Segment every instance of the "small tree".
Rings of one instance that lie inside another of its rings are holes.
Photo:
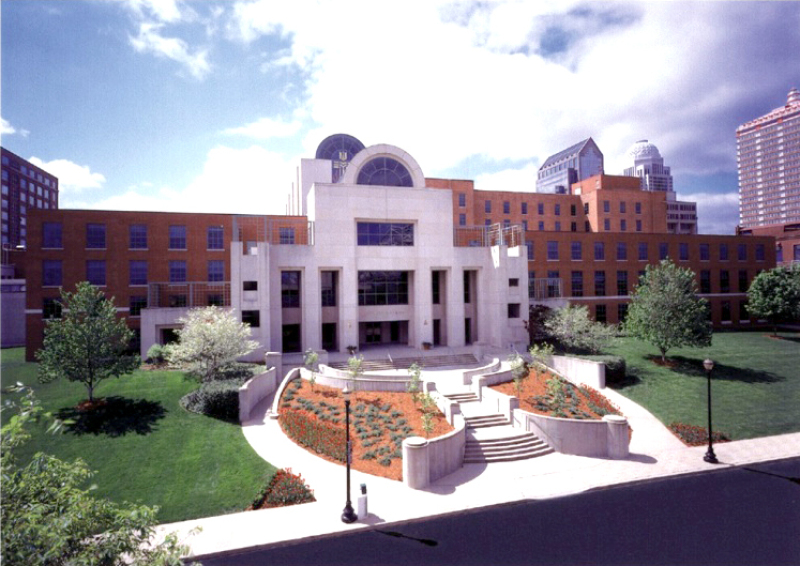
[[[616,327],[591,320],[587,306],[568,306],[554,310],[551,316],[545,321],[545,327],[551,335],[569,349],[574,350],[586,350],[592,353],[597,353],[604,349],[614,338],[616,334]]]
[[[319,369],[318,361],[319,359],[319,355],[315,350],[308,348],[304,355],[304,365],[307,370],[311,373],[311,377],[309,381],[313,392],[316,381],[316,376]]]
[[[363,365],[364,360],[363,355],[354,356],[348,358],[348,373],[350,378],[351,390],[355,393],[357,386],[357,379],[364,374]]]
[[[697,295],[697,285],[694,272],[687,268],[680,268],[669,260],[663,260],[658,266],[649,265],[632,295],[624,328],[628,333],[657,347],[661,354],[662,361],[666,361],[666,353],[672,348],[685,346],[706,347],[711,345],[712,333],[708,302]]]
[[[532,359],[532,364],[537,373],[544,372],[548,369],[547,362],[554,352],[554,347],[548,343],[543,343],[541,344],[533,344],[529,349],[529,353]]]
[[[509,356],[508,360],[511,367],[512,376],[518,398],[521,398],[521,392],[524,380],[528,377],[528,369],[524,359],[518,352],[515,352]]]
[[[753,280],[748,291],[748,300],[747,309],[752,316],[769,320],[773,327],[773,334],[777,336],[777,327],[779,322],[788,322],[800,318],[800,265],[795,265],[776,268],[759,273]]]
[[[421,367],[415,362],[408,368],[408,372],[411,378],[405,387],[410,394],[415,405],[419,403],[422,382],[421,377]]]
[[[191,309],[186,316],[177,320],[184,326],[177,331],[179,341],[166,351],[170,362],[186,367],[189,372],[203,382],[223,378],[226,371],[234,367],[237,359],[251,352],[259,346],[258,342],[250,340],[250,326],[238,320],[231,310],[210,306],[210,307]]]
[[[86,282],[76,284],[76,289],[72,294],[62,290],[62,318],[47,320],[43,348],[36,352],[39,380],[44,383],[60,378],[83,383],[87,390],[89,402],[94,402],[94,389],[103,380],[132,373],[141,363],[137,355],[126,355],[133,333],[127,326],[124,319],[117,318],[113,300],[106,299],[102,291]]]

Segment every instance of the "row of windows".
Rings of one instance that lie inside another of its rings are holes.
[[[366,222],[359,222],[357,225],[357,242],[359,246],[414,246],[414,230],[413,224],[407,223],[388,223]]]
[[[42,285],[46,287],[56,287],[63,285],[63,260],[44,260],[42,266]],[[107,267],[106,260],[86,260],[86,280],[93,285],[106,285],[106,271]],[[149,281],[148,274],[148,262],[143,260],[130,260],[128,280],[130,286],[147,285]],[[183,260],[170,260],[169,265],[169,283],[185,283],[187,279],[187,262]],[[224,260],[207,260],[207,282],[221,282],[225,280]]]
[[[63,225],[59,222],[44,222],[42,226],[42,247],[49,249],[63,249]],[[86,249],[105,249],[107,245],[107,232],[106,225],[102,223],[86,223]],[[141,224],[129,225],[129,249],[148,249],[148,226]],[[169,250],[187,250],[187,231],[185,225],[169,225]],[[206,236],[207,250],[224,250],[224,234],[222,226],[208,226]]]
[[[560,259],[560,241],[547,241],[547,259],[552,261]],[[582,242],[570,242],[570,260],[583,260],[583,247]],[[638,260],[649,261],[649,245],[645,242],[639,242],[636,247]],[[628,244],[624,242],[617,242],[616,247],[616,260],[628,260]],[[606,260],[605,242],[594,242],[594,260]],[[678,260],[683,261],[688,261],[690,255],[688,243],[678,243]],[[663,260],[669,258],[669,243],[658,243],[658,259]],[[748,261],[747,244],[737,244],[737,257],[739,261]],[[699,246],[699,256],[702,261],[710,260],[710,245],[702,243]],[[724,261],[729,259],[729,245],[724,243],[718,246],[718,259]],[[755,260],[760,261],[765,261],[765,245],[760,243],[755,245]],[[528,260],[535,260],[533,242],[527,242]]]

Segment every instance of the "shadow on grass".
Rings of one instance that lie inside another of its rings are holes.
[[[105,397],[105,403],[90,410],[81,410],[76,407],[63,408],[55,414],[60,419],[70,421],[69,425],[65,427],[66,432],[77,435],[92,434],[116,437],[131,433],[142,435],[149,434],[155,430],[154,425],[166,415],[166,411],[160,403],[141,399],[130,399],[118,396]]]
[[[637,385],[642,381],[640,377],[634,373],[626,373],[625,377],[621,380],[617,379],[612,381],[607,379],[606,385],[613,390],[620,390]]]
[[[775,383],[785,381],[783,377],[770,372],[727,365],[716,362],[712,373],[712,380],[721,381],[736,381],[746,383]],[[648,356],[649,360],[676,373],[692,377],[706,377],[706,373],[701,360],[679,356],[668,356],[666,366],[662,365],[660,356]]]

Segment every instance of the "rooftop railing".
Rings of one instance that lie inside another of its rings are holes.
[[[227,307],[231,306],[231,286],[229,281],[222,282],[196,282],[176,283],[158,282],[148,284],[148,308],[190,308],[212,306],[218,306]]]
[[[261,216],[234,216],[233,221],[233,241],[246,243],[245,249],[251,248],[253,243],[268,243],[274,245],[314,245],[314,223],[309,221],[304,217],[292,217],[272,218]]]
[[[505,245],[511,247],[524,245],[524,233],[520,225],[514,225],[506,226],[499,224],[493,224],[488,226],[456,226],[454,230],[454,246],[459,247],[489,247],[497,245]]]

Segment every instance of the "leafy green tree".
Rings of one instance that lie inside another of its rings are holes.
[[[528,375],[528,369],[524,359],[518,352],[515,352],[510,355],[508,359],[511,369],[513,382],[517,393],[517,397],[521,399],[521,392],[524,381]]]
[[[239,321],[232,310],[212,306],[208,307],[191,309],[186,316],[177,320],[183,325],[177,332],[179,338],[178,342],[168,349],[166,353],[170,362],[184,367],[201,381],[206,382],[225,378],[229,370],[235,368],[237,359],[248,354],[259,346],[258,342],[250,339],[251,332],[248,324]]]
[[[532,365],[537,372],[545,372],[548,368],[547,364],[549,357],[553,355],[554,351],[553,345],[548,343],[542,343],[540,344],[534,344],[530,346],[529,351],[532,361]]]
[[[46,324],[43,348],[36,353],[40,382],[48,382],[61,378],[83,383],[87,390],[89,402],[94,402],[94,390],[99,383],[108,378],[129,374],[139,367],[140,361],[138,356],[125,354],[133,334],[123,319],[117,317],[113,299],[106,299],[102,291],[86,282],[80,282],[73,293],[61,290],[63,308],[61,318],[49,319]]]
[[[752,316],[769,320],[773,327],[773,332],[776,336],[778,323],[796,320],[800,318],[800,265],[795,264],[791,266],[778,267],[758,274],[753,280],[748,291],[748,302],[747,309]]]
[[[663,260],[659,265],[649,265],[632,295],[624,328],[631,335],[650,343],[660,350],[662,361],[666,361],[666,354],[670,349],[683,346],[706,347],[711,345],[712,327],[709,317],[709,305],[705,299],[697,295],[697,285],[694,272],[687,268],[679,267],[669,260]]]
[[[315,386],[317,374],[319,370],[319,353],[310,348],[305,351],[303,363],[305,368],[310,372],[311,376],[309,382],[313,391]]]
[[[407,392],[411,394],[412,399],[415,405],[419,403],[421,392],[421,388],[422,384],[421,375],[422,370],[418,363],[415,362],[407,369],[410,376],[410,380],[406,385]]]
[[[549,334],[569,349],[574,350],[584,350],[594,353],[600,353],[616,336],[616,327],[594,321],[589,316],[588,308],[584,306],[568,306],[561,308],[555,309],[552,314],[545,322],[545,327]]]
[[[94,497],[84,486],[92,473],[81,459],[69,462],[38,452],[27,465],[21,465],[15,452],[29,437],[25,429],[27,424],[43,415],[42,409],[29,390],[23,399],[20,411],[4,423],[1,434],[0,466],[3,480],[3,496],[0,502],[0,517],[2,521],[2,564],[81,565],[133,565],[180,566],[180,555],[187,553],[188,549],[180,544],[172,533],[161,544],[149,544],[155,533],[157,508],[130,504],[118,505],[107,500]]]

